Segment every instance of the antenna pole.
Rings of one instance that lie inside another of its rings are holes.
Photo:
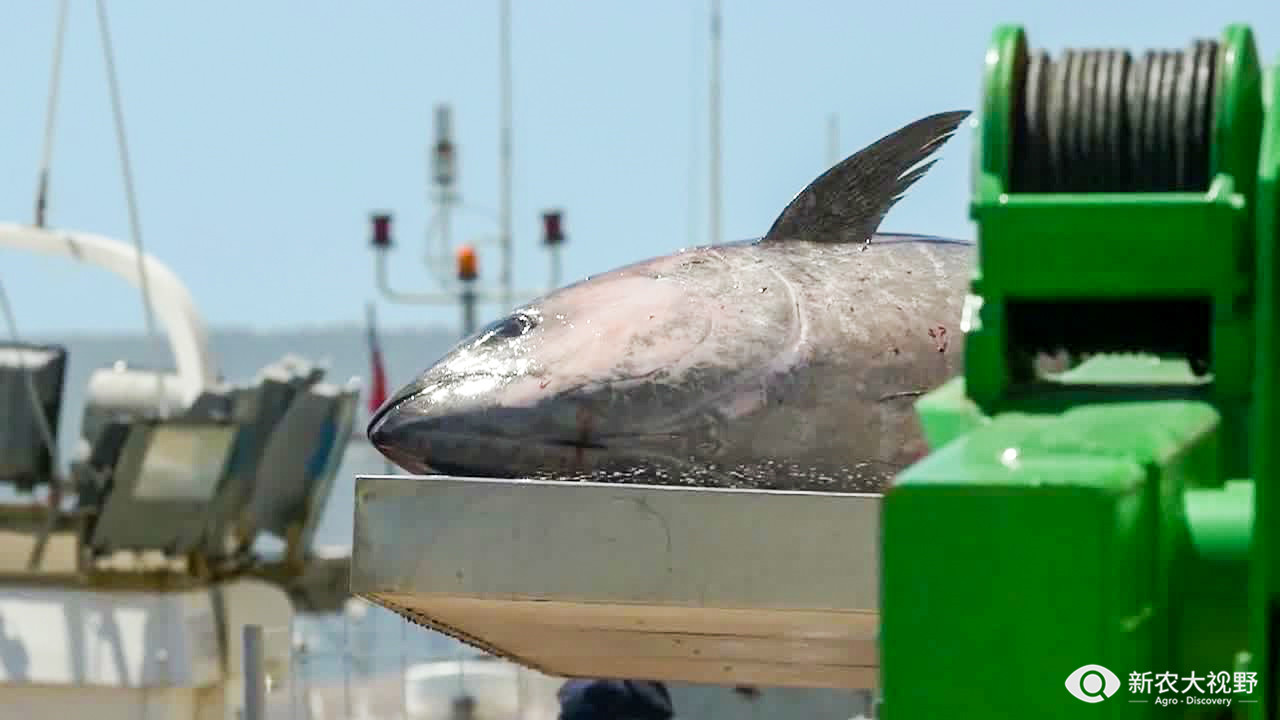
[[[718,245],[721,241],[721,166],[720,162],[721,148],[721,133],[720,104],[721,100],[720,69],[721,19],[720,0],[711,0],[710,97],[710,174],[709,185],[710,207],[710,242]]]
[[[500,209],[502,260],[500,275],[502,312],[506,312],[512,305],[513,285],[512,273],[513,261],[513,248],[511,222],[512,144],[511,31],[511,0],[499,0],[500,20]]]
[[[828,120],[828,167],[835,166],[841,159],[839,145],[839,122],[837,113],[830,113]]]
[[[455,229],[451,225],[451,217],[456,211],[468,209],[453,191],[456,160],[451,135],[448,106],[442,105],[437,111],[437,139],[433,158],[434,182],[441,190],[436,219],[427,231],[431,237],[438,231],[439,255],[427,252],[427,262],[443,289],[432,292],[403,292],[391,288],[386,256],[392,245],[389,231],[390,213],[377,213],[373,217],[375,227],[372,243],[375,254],[375,277],[382,295],[394,302],[422,304],[462,304],[464,311],[464,326],[470,327],[475,318],[477,303],[499,302],[503,315],[510,310],[518,297],[531,297],[555,289],[517,289],[514,276],[512,135],[513,98],[512,83],[511,0],[498,0],[499,131],[498,136],[499,176],[496,244],[500,253],[496,283],[486,283],[482,288],[476,281],[476,262],[474,248],[468,245],[458,248],[457,260],[460,285],[438,269],[441,263],[446,261]],[[557,247],[549,247],[552,286],[559,283],[561,259]],[[490,218],[494,215],[486,210],[482,213]],[[491,242],[496,238],[486,237],[484,242]]]

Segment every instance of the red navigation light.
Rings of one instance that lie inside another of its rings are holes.
[[[460,246],[456,252],[457,270],[458,279],[464,282],[469,282],[475,280],[478,274],[477,269],[477,256],[474,247],[468,244]]]
[[[544,212],[542,216],[544,231],[543,241],[545,245],[551,246],[560,244],[565,240],[562,225],[562,213],[558,210]]]
[[[392,217],[389,213],[375,213],[371,215],[372,227],[371,245],[376,249],[385,249],[390,248],[392,243],[390,226]]]

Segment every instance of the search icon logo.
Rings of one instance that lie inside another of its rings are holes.
[[[1118,691],[1120,684],[1119,678],[1108,669],[1100,665],[1090,664],[1076,669],[1066,680],[1065,685],[1069,693],[1081,701],[1089,703],[1098,703],[1108,698]]]

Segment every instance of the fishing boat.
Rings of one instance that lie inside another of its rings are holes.
[[[279,688],[289,677],[294,618],[299,612],[335,612],[347,601],[348,555],[314,553],[312,539],[353,428],[360,390],[359,381],[328,382],[323,367],[288,355],[240,383],[223,380],[196,302],[177,274],[143,249],[104,3],[96,5],[130,223],[130,240],[56,226],[46,217],[61,56],[69,4],[63,1],[59,11],[34,221],[0,223],[0,249],[55,256],[116,275],[139,290],[150,336],[165,342],[174,362],[171,370],[129,365],[128,358],[91,372],[80,408],[65,403],[71,358],[66,343],[26,341],[18,331],[23,309],[0,289],[0,500],[0,704],[6,717],[71,717],[90,711],[98,718],[229,719],[253,714],[258,688]],[[61,448],[58,433],[79,414],[80,433]],[[85,304],[86,321],[103,328],[119,325]],[[256,548],[261,537],[274,537],[281,551],[266,555]]]
[[[0,704],[41,717],[91,708],[102,717],[235,718],[244,706],[242,637],[247,625],[262,629],[261,665],[267,686],[280,686],[289,675],[293,618],[298,611],[334,611],[346,600],[347,556],[319,556],[309,547],[354,421],[359,384],[325,382],[324,371],[297,357],[282,358],[247,383],[220,382],[203,323],[189,292],[173,271],[129,243],[88,232],[0,223],[0,247],[59,255],[113,273],[147,290],[147,299],[176,362],[173,372],[131,367],[123,361],[91,373],[84,408],[62,408],[69,357],[65,345],[24,343],[11,323],[7,340],[0,344],[0,404],[6,421],[0,429],[0,479],[15,499],[0,507]],[[72,411],[82,411],[81,440],[70,453],[60,453],[56,441],[60,422]],[[285,549],[275,557],[264,557],[252,548],[260,534],[277,537]],[[13,318],[6,296],[3,316]]]

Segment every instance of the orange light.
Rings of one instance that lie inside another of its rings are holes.
[[[477,257],[474,247],[470,245],[463,245],[456,250],[457,271],[459,280],[464,281],[473,281],[477,276]]]

